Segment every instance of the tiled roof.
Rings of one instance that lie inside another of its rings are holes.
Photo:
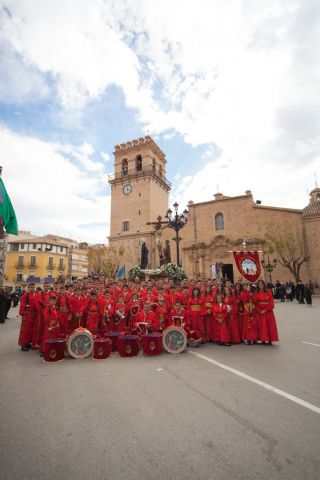
[[[305,216],[320,215],[320,201],[316,201],[309,204],[309,205],[302,210],[302,216]]]
[[[45,237],[34,237],[30,238],[27,238],[10,240],[8,243],[31,244],[44,244],[62,246],[67,247],[68,245],[63,242],[56,241]]]

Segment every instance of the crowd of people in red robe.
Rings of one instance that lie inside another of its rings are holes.
[[[142,281],[111,280],[85,279],[68,286],[56,284],[52,289],[48,283],[41,290],[31,283],[21,298],[19,312],[22,318],[19,339],[21,350],[37,349],[43,354],[46,341],[51,338],[66,337],[79,327],[87,328],[95,337],[110,332],[126,332],[141,335],[151,332],[161,332],[174,325],[184,328],[187,334],[189,346],[197,346],[206,342],[215,342],[221,345],[229,346],[236,343],[245,343],[249,345],[254,343],[271,344],[278,339],[272,291],[266,288],[264,281],[260,280],[256,287],[243,283],[237,283],[233,286],[230,281],[222,282],[215,280],[201,281],[185,280],[176,286],[172,280]]]

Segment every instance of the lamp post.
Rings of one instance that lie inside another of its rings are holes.
[[[180,241],[179,232],[186,224],[188,220],[188,215],[189,213],[187,209],[184,210],[183,213],[179,214],[178,211],[179,204],[176,201],[173,206],[174,208],[174,212],[169,208],[165,216],[166,221],[162,221],[162,217],[159,215],[157,218],[157,222],[148,222],[147,225],[154,225],[156,230],[160,230],[162,225],[164,225],[171,229],[175,230],[176,251],[177,265],[180,266],[180,260],[179,243]]]
[[[271,275],[273,271],[277,266],[277,259],[273,259],[272,263],[271,263],[269,255],[269,252],[267,255],[267,262],[263,259],[261,262],[262,265],[265,271],[269,273],[270,284],[272,284],[272,277]]]
[[[175,231],[176,235],[175,237],[176,245],[176,251],[177,265],[180,266],[179,244],[180,242],[179,232],[186,224],[188,220],[188,215],[189,213],[187,209],[184,210],[182,214],[178,214],[178,209],[179,205],[176,201],[173,206],[174,208],[174,214],[171,209],[168,210],[166,215],[167,221],[167,226]]]

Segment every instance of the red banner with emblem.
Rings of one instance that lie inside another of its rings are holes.
[[[250,282],[255,282],[259,277],[261,273],[261,269],[259,257],[258,252],[254,251],[250,252],[243,251],[237,252],[234,251],[233,253],[236,264],[239,271],[244,278]]]

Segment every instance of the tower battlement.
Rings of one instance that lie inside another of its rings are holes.
[[[155,155],[165,163],[166,163],[166,158],[165,160],[166,155],[164,153],[153,139],[148,134],[146,136],[119,144],[115,145],[114,149],[114,153],[115,157],[126,155],[129,153],[144,150],[148,148],[152,150]]]

